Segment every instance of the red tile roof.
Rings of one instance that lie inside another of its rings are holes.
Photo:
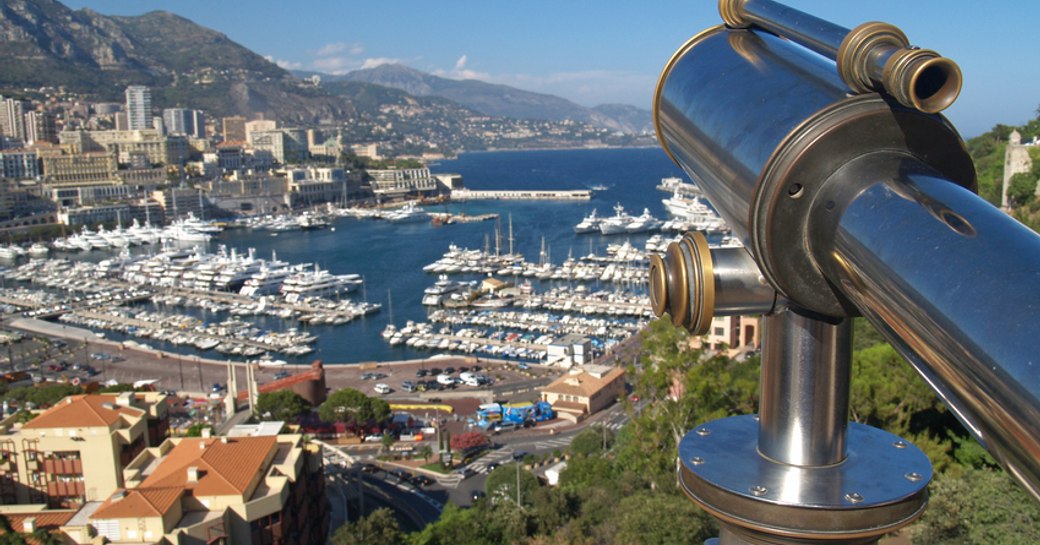
[[[174,504],[179,501],[185,490],[181,487],[155,487],[151,488],[140,488],[118,493],[107,500],[91,515],[90,519],[108,519],[131,518],[160,517],[167,513]]]
[[[168,453],[151,475],[141,483],[141,488],[156,487],[176,487],[192,489],[195,495],[245,495],[252,479],[265,470],[264,463],[277,447],[277,438],[272,436],[261,437],[219,438],[196,438],[184,439]],[[199,469],[198,482],[188,482],[188,470],[191,466]]]
[[[116,405],[116,395],[78,395],[67,397],[26,424],[24,429],[38,429],[84,427],[109,427],[123,416],[141,416],[145,414],[142,409]]]
[[[4,513],[4,515],[9,521],[12,528],[15,532],[22,532],[25,521],[31,518],[35,519],[36,528],[55,529],[65,524],[76,514],[76,510],[43,510],[43,511],[20,513]]]

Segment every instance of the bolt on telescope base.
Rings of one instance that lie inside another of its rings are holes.
[[[840,463],[828,466],[802,467],[779,463],[762,456],[758,450],[758,417],[749,415],[721,419],[697,427],[684,436],[679,446],[679,483],[690,498],[720,520],[726,530],[719,544],[803,544],[816,543],[849,544],[872,543],[882,536],[910,523],[922,514],[927,502],[927,485],[932,475],[930,461],[918,448],[894,435],[871,427],[850,422],[847,457]]]

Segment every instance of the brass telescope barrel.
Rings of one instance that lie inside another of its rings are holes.
[[[801,39],[785,28],[805,19],[786,11],[773,25],[768,19],[779,4],[767,0],[721,1],[720,11],[741,13],[749,27],[721,26],[706,30],[682,46],[664,68],[654,97],[654,119],[663,148],[700,188],[737,235],[780,298],[804,312],[836,320],[863,314],[900,351],[982,444],[1036,497],[1040,498],[1040,379],[1034,342],[1040,335],[1040,237],[977,196],[974,167],[955,128],[929,104],[898,105],[890,99],[900,94],[888,88],[852,95],[839,58],[828,57],[843,29],[834,25],[802,25]],[[923,67],[928,76],[949,77],[954,63],[944,61]],[[882,54],[873,54],[890,70],[898,52],[880,38]],[[657,273],[657,286],[677,287],[665,273]],[[655,299],[656,308],[677,299],[671,294]],[[949,97],[947,86],[922,86]],[[857,33],[846,31],[842,44]],[[877,75],[877,65],[862,72]]]
[[[839,75],[856,94],[884,90],[902,105],[930,113],[942,111],[954,102],[961,88],[961,73],[956,63],[931,50],[912,47],[906,35],[895,26],[877,22],[866,23],[851,30],[769,0],[722,0],[718,9],[727,25],[734,28],[758,27],[793,41],[836,62]]]

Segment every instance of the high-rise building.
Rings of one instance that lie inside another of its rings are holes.
[[[190,136],[197,138],[205,138],[205,120],[201,111],[191,109],[177,108],[163,109],[163,121],[167,134],[176,134]]]
[[[0,130],[5,136],[16,139],[25,140],[25,130],[24,119],[25,105],[24,101],[8,98],[0,102]]]
[[[246,142],[245,118],[240,116],[232,116],[222,118],[222,133],[224,142]]]
[[[129,130],[139,130],[152,128],[151,100],[150,90],[147,86],[133,85],[127,87],[125,91],[128,126]]]
[[[54,115],[41,111],[34,111],[24,114],[25,137],[26,143],[35,143],[42,142],[57,143],[58,141]]]

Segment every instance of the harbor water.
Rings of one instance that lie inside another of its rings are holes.
[[[431,356],[431,352],[414,350],[404,345],[391,346],[380,334],[390,321],[401,328],[408,320],[425,321],[430,309],[421,304],[424,289],[438,280],[436,275],[422,271],[422,267],[441,258],[450,246],[495,251],[497,239],[501,253],[509,252],[509,225],[511,217],[513,252],[522,253],[528,262],[539,263],[543,245],[548,258],[555,264],[592,253],[603,255],[608,244],[628,241],[641,250],[649,234],[614,235],[576,234],[572,228],[595,208],[601,216],[611,216],[615,205],[621,203],[629,214],[638,215],[646,208],[659,219],[666,216],[661,200],[669,196],[656,189],[662,178],[681,176],[681,171],[657,148],[472,153],[431,165],[431,172],[461,174],[467,188],[487,190],[518,189],[594,189],[591,200],[567,201],[468,201],[426,206],[428,212],[463,213],[467,215],[498,214],[500,220],[436,225],[429,221],[402,223],[338,217],[330,229],[276,232],[235,228],[224,232],[207,245],[211,253],[220,243],[244,253],[247,248],[255,248],[257,257],[270,258],[273,250],[279,259],[296,263],[313,263],[335,274],[357,273],[364,278],[364,288],[345,297],[383,304],[382,311],[339,325],[302,325],[270,317],[252,318],[258,327],[275,330],[298,326],[319,337],[314,353],[286,360],[299,364],[317,359],[329,364],[411,359]],[[202,311],[169,310],[216,322],[227,318]],[[614,285],[591,283],[589,289],[614,289]],[[532,280],[538,291],[550,283]],[[475,276],[455,275],[455,279],[479,279]],[[156,346],[168,350],[191,351],[170,346]],[[506,277],[507,282],[524,280]]]

